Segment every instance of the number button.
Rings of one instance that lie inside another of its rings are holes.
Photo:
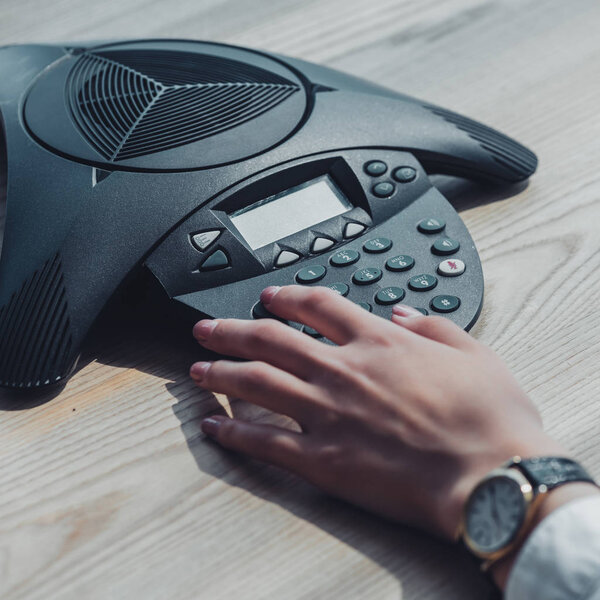
[[[349,287],[347,284],[343,283],[333,283],[326,286],[331,289],[340,295],[344,297],[348,295],[349,291]]]
[[[435,241],[431,248],[432,253],[439,255],[448,255],[456,253],[460,247],[460,243],[457,241],[447,237],[443,237],[445,238],[440,238]]]
[[[252,317],[255,319],[259,319],[270,318],[275,319],[287,324],[286,320],[272,313],[265,308],[263,304],[259,300],[252,308]]]
[[[356,304],[369,312],[373,311],[372,310],[372,308],[370,304],[360,301],[362,302],[357,302]]]
[[[302,328],[302,332],[312,337],[317,338],[322,337],[320,333],[316,330],[306,325],[305,324]]]
[[[297,282],[303,284],[307,284],[315,282],[321,280],[325,276],[326,272],[326,268],[321,265],[316,265],[312,266],[309,266],[302,269],[296,274],[296,278]]]
[[[431,217],[422,220],[418,224],[418,230],[423,233],[430,234],[442,232],[446,225],[444,220],[436,218]]]
[[[450,295],[440,295],[435,297],[430,301],[430,306],[434,311],[442,313],[447,313],[452,312],[458,309],[460,305],[460,300],[458,297]]]
[[[385,252],[392,247],[392,242],[390,239],[383,237],[378,237],[370,240],[364,243],[363,248],[366,252],[371,253],[380,253]]]
[[[399,255],[388,259],[385,264],[386,268],[391,271],[398,272],[410,270],[415,264],[414,258],[408,255]]]
[[[427,291],[435,288],[438,282],[437,278],[435,276],[428,274],[421,274],[415,276],[410,279],[408,284],[410,289],[414,291]]]
[[[389,305],[394,304],[401,301],[405,297],[405,292],[402,288],[396,287],[387,287],[378,291],[375,297],[375,301],[379,304],[384,305]]]
[[[360,285],[367,285],[372,284],[380,280],[382,276],[382,272],[380,269],[372,267],[367,267],[359,270],[354,273],[352,280],[355,284]]]
[[[360,256],[358,252],[354,250],[343,250],[336,253],[331,256],[329,261],[331,265],[337,267],[341,267],[352,264],[356,263],[359,259]]]

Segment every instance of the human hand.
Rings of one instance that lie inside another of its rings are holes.
[[[288,286],[264,290],[260,300],[274,315],[312,327],[339,345],[326,345],[275,320],[203,320],[194,327],[194,335],[203,346],[222,354],[244,358],[249,362],[222,360],[193,364],[190,374],[201,387],[242,399],[293,418],[300,426],[301,432],[217,416],[203,420],[202,430],[225,447],[296,472],[327,492],[399,522],[415,525],[450,540],[454,538],[464,500],[481,477],[514,455],[565,454],[543,431],[539,414],[497,355],[444,317],[424,316],[409,307],[395,306],[391,322],[376,316],[325,287]]]

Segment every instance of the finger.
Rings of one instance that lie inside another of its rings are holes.
[[[255,320],[227,319],[204,320],[197,323],[194,328],[193,333],[197,340],[205,347],[221,354],[265,362],[303,378],[308,378],[317,368],[316,359],[329,349],[321,343],[301,332],[274,319]]]
[[[291,285],[279,288],[274,286],[264,289],[261,295],[261,301],[269,311],[283,318],[305,324],[315,329],[324,336],[340,346],[381,327],[380,319],[327,287],[319,286],[310,287],[298,285]]]
[[[224,447],[234,451],[240,452],[258,460],[285,468],[300,474],[306,470],[307,458],[307,439],[301,434],[286,429],[271,425],[251,423],[240,420],[219,416],[206,417],[201,424],[203,432]]]
[[[425,316],[414,308],[404,305],[396,305],[393,307],[392,322],[393,322],[423,337],[457,348],[471,348],[476,343],[471,336],[447,318],[436,316]]]
[[[288,415],[296,420],[301,424],[307,421],[312,408],[317,403],[313,387],[295,376],[263,362],[238,362],[226,360],[219,360],[214,362],[198,362],[191,366],[190,375],[198,385],[211,391],[242,399],[272,411]]]

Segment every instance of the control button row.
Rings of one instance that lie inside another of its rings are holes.
[[[408,166],[401,166],[394,169],[392,173],[392,178],[401,183],[407,183],[412,181],[416,178],[417,174],[416,170],[412,167]],[[387,164],[383,161],[379,160],[370,160],[363,167],[365,173],[371,176],[376,177],[380,176],[386,173],[388,168]]]

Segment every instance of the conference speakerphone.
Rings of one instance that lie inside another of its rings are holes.
[[[502,184],[524,180],[536,170],[536,155],[505,135],[463,116],[336,71],[291,58],[221,44],[174,40],[140,40],[78,46],[23,45],[0,48],[1,161],[7,172],[7,218],[0,265],[0,385],[11,388],[35,388],[64,381],[73,373],[86,335],[108,301],[133,273],[145,271],[160,284],[175,311],[179,306],[201,317],[272,318],[258,300],[261,290],[270,285],[327,286],[373,313],[389,319],[394,304],[401,301],[427,314],[442,314],[468,330],[477,319],[483,302],[483,277],[477,250],[459,215],[429,180],[430,172],[464,176]],[[288,323],[319,339],[319,332],[296,323]]]

